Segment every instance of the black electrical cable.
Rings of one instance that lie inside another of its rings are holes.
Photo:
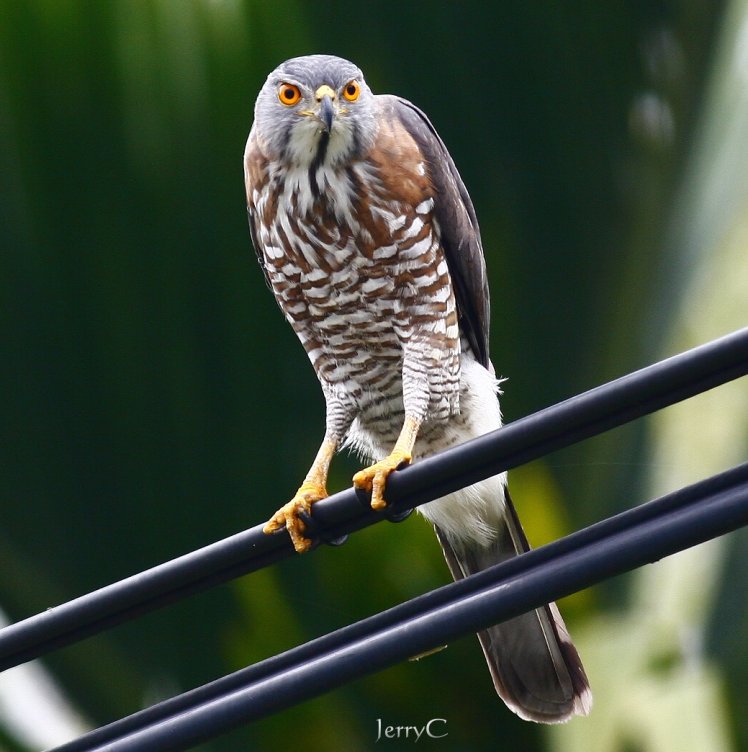
[[[609,429],[748,373],[748,327],[627,375],[510,424],[496,431],[428,458],[392,475],[388,480],[389,510],[378,514],[365,505],[351,488],[314,505],[314,522],[320,536],[328,541],[335,539],[399,512]],[[294,553],[286,534],[265,536],[260,525],[11,625],[0,631],[0,670],[22,663],[199,591],[260,568]]]
[[[106,726],[58,748],[52,752],[147,752],[182,750],[239,726],[279,711],[459,637],[521,613],[601,581],[748,524],[748,463],[593,525],[570,536],[405,603]]]

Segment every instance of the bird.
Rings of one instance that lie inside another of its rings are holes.
[[[269,535],[286,529],[297,552],[303,553],[313,545],[307,530],[314,504],[328,495],[327,478],[333,456],[345,446],[372,463],[353,476],[354,487],[370,494],[372,509],[387,509],[386,486],[390,474],[420,458],[502,427],[498,380],[489,356],[490,302],[485,261],[475,208],[447,148],[427,116],[411,102],[394,95],[373,95],[357,65],[338,56],[315,54],[288,59],[271,72],[259,91],[244,155],[244,177],[251,239],[267,282],[281,310],[301,342],[320,382],[326,405],[325,433],[315,458],[296,494],[271,517],[262,530]],[[556,605],[552,603],[478,633],[496,691],[510,709],[525,720],[553,724],[590,711],[592,697],[585,671]],[[525,552],[529,546],[507,488],[505,473],[421,506],[418,511],[432,524],[453,578],[457,580]]]

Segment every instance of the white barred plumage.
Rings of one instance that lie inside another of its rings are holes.
[[[257,99],[254,122],[245,153],[245,181],[253,242],[269,284],[285,316],[297,334],[320,380],[327,407],[325,437],[309,472],[293,499],[274,515],[264,529],[269,533],[286,528],[298,552],[309,548],[304,522],[314,503],[327,495],[326,481],[332,455],[345,444],[376,464],[354,475],[354,484],[372,493],[372,508],[383,508],[387,476],[404,463],[501,427],[497,382],[488,355],[489,298],[480,236],[473,206],[449,154],[425,115],[404,99],[371,94],[358,67],[337,57],[315,55],[286,61],[269,76]],[[583,668],[555,605],[551,604],[479,634],[496,688],[509,707],[523,718],[555,723],[588,711],[591,697]],[[528,549],[502,474],[420,508],[433,524],[454,577],[462,577]]]

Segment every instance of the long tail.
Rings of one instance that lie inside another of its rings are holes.
[[[579,656],[571,640],[555,602],[489,628],[478,634],[497,692],[510,709],[526,720],[545,723],[563,722],[575,715],[586,715],[591,708],[592,697],[588,681]],[[508,492],[505,487],[505,525],[492,542],[484,547],[477,543],[450,540],[438,526],[434,526],[452,576],[457,580],[513,557],[530,548]]]

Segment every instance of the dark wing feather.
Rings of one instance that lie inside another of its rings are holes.
[[[490,303],[485,263],[477,218],[470,196],[446,147],[426,115],[412,103],[398,97],[386,97],[392,104],[393,112],[416,142],[426,161],[435,191],[435,215],[441,231],[441,239],[455,292],[461,329],[479,362],[489,369],[489,335]]]

